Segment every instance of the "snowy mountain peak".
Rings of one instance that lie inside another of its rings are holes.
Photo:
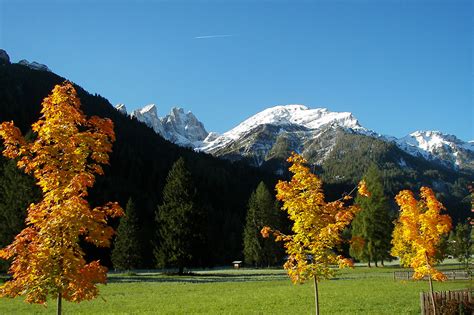
[[[157,117],[158,117],[157,110],[157,108],[155,104],[150,104],[145,106],[140,109],[139,110],[140,114],[145,115],[151,115]]]
[[[176,107],[172,108],[169,114],[160,118],[155,104],[150,104],[132,112],[131,116],[146,124],[166,139],[181,146],[191,147],[218,156],[224,156],[234,160],[240,157],[251,158],[255,165],[260,165],[264,162],[277,156],[282,157],[292,151],[300,152],[314,157],[313,162],[320,163],[326,158],[334,147],[339,136],[345,133],[355,133],[395,143],[399,148],[412,155],[416,156],[457,169],[465,169],[474,170],[474,141],[465,142],[452,135],[445,134],[438,131],[416,131],[405,137],[398,139],[394,137],[380,135],[361,126],[358,120],[349,112],[334,112],[324,108],[317,108],[311,109],[306,106],[297,104],[275,106],[264,110],[250,117],[229,131],[222,134],[208,133],[203,125],[192,112]],[[116,107],[120,112],[126,113],[125,105],[119,103]]]
[[[209,135],[202,123],[195,117],[193,113],[189,111],[186,114],[183,109],[178,107],[171,108],[170,114],[162,118],[161,119],[166,133],[165,138],[179,145],[193,147],[199,146],[204,139]]]
[[[293,133],[296,129],[300,132],[308,132],[313,133],[326,127],[335,126],[363,132],[370,132],[361,126],[357,120],[350,112],[332,112],[325,108],[321,108],[311,109],[303,105],[295,104],[290,105],[280,105],[266,109],[247,119],[231,130],[218,137],[211,137],[205,140],[203,147],[198,149],[211,153],[222,148],[239,139],[242,139],[252,134],[252,131],[261,126],[268,126],[279,127],[281,132],[285,130]]]
[[[172,108],[169,114],[163,117],[159,118],[157,108],[155,104],[150,104],[132,112],[131,116],[144,123],[166,139],[181,146],[194,147],[200,146],[203,140],[207,137],[208,133],[201,122],[195,117],[193,113],[189,111],[186,113],[182,108],[176,107]],[[116,109],[122,112],[126,111],[124,104],[117,104]]]
[[[464,142],[453,135],[445,134],[439,131],[416,131],[405,137],[400,139],[406,142],[407,144],[415,146],[421,149],[426,151],[431,152],[437,149],[446,145],[451,147],[455,146],[459,146],[467,150],[474,151],[474,146],[468,142]]]
[[[184,114],[184,110],[182,108],[178,107],[173,107],[171,110],[170,115],[179,116],[177,115],[182,115]],[[188,113],[191,113],[189,110]]]
[[[128,114],[125,104],[117,104],[115,107],[115,109],[122,113],[122,114],[127,115],[128,115]]]
[[[335,123],[340,126],[350,128],[361,128],[359,123],[350,112],[332,112],[325,108],[310,109],[303,105],[281,105],[279,106],[271,107],[251,117],[232,130],[235,132],[241,129],[246,129],[251,126],[255,126],[264,124],[281,125],[297,125],[305,127],[309,129],[318,129],[325,125]]]
[[[25,59],[23,59],[19,61],[18,64],[22,65],[34,70],[40,71],[44,71],[51,72],[51,70],[45,65],[34,61],[30,63],[30,62]]]
[[[144,123],[148,126],[152,128],[155,132],[159,134],[164,135],[164,129],[161,121],[159,117],[158,116],[157,109],[155,104],[149,104],[140,109],[134,110],[131,114],[131,116]]]
[[[453,135],[445,134],[439,131],[416,131],[407,136],[396,140],[395,142],[400,148],[414,156],[420,156],[428,160],[436,160],[441,161],[445,164],[459,167],[470,168],[474,167],[473,163],[474,151],[474,143],[462,141]]]

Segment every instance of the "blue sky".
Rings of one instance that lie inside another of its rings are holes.
[[[333,1],[117,1],[44,1],[0,0],[0,48],[6,49],[12,60],[26,59],[46,64],[55,72],[108,99],[112,104],[125,103],[129,110],[156,102],[160,117],[177,105],[193,112],[205,125],[208,131],[225,132],[250,116],[268,107],[283,104],[304,104],[311,108],[325,107],[333,111],[351,111],[363,125],[380,133],[400,137],[416,130],[438,130],[456,135],[463,140],[474,140],[473,65],[473,8],[470,1],[379,1],[361,0]]]

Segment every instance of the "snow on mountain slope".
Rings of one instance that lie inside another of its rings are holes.
[[[125,105],[126,104],[117,104],[115,107],[115,109],[122,113],[122,114],[127,115],[128,115],[127,109]]]
[[[336,125],[345,128],[349,128],[354,130],[367,131],[366,129],[360,126],[359,122],[355,119],[351,113],[345,112],[331,112],[324,108],[311,109],[302,105],[281,105],[266,109],[249,118],[231,130],[218,137],[214,137],[211,139],[205,139],[202,147],[197,149],[211,153],[233,142],[243,138],[259,126],[265,125],[280,126],[280,132],[290,127],[294,129],[296,128],[300,131],[305,131],[318,130],[325,126]]]
[[[129,116],[134,117],[138,120],[144,123],[151,128],[157,133],[163,136],[165,135],[163,124],[158,116],[157,109],[155,104],[149,104],[140,109],[134,110]]]
[[[182,108],[172,108],[170,114],[162,118],[161,121],[164,127],[166,135],[165,138],[179,145],[186,146],[195,147],[201,143],[208,135],[208,133],[205,129],[203,124],[196,118],[192,112],[185,113]]]
[[[356,118],[350,112],[332,112],[325,108],[319,108],[311,109],[303,105],[281,105],[266,109],[250,117],[229,131],[221,135],[213,132],[208,133],[201,122],[190,112],[185,113],[182,108],[173,108],[169,114],[162,118],[158,117],[157,109],[153,103],[140,109],[133,111],[131,115],[149,126],[166,139],[182,146],[191,147],[197,150],[234,160],[244,158],[250,159],[254,165],[258,166],[266,161],[276,158],[282,159],[292,151],[300,152],[312,157],[312,163],[321,163],[329,154],[342,134],[347,133],[354,133],[368,136],[388,142],[392,142],[411,155],[421,157],[429,161],[439,162],[449,167],[474,170],[474,141],[464,142],[452,135],[447,135],[437,131],[417,131],[403,138],[382,135],[361,126]],[[127,112],[124,104],[119,104],[115,107],[123,113]]]
[[[465,142],[452,135],[444,134],[438,131],[416,131],[407,136],[394,141],[402,149],[411,155],[423,157],[428,160],[438,160],[451,166],[465,168],[474,168],[474,143],[470,142]]]
[[[34,70],[40,71],[44,71],[51,72],[51,70],[45,65],[34,61],[30,63],[30,62],[25,59],[23,59],[19,61],[18,64],[22,65]]]
[[[202,143],[202,141],[208,136],[208,132],[205,129],[203,124],[190,112],[185,113],[182,108],[172,108],[170,114],[160,118],[158,115],[156,104],[150,104],[134,111],[129,115],[144,123],[166,139],[181,146],[190,147],[194,148]],[[124,104],[118,104],[114,107],[121,112],[126,114],[126,108]]]

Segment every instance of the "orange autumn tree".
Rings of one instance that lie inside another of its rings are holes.
[[[441,210],[445,209],[441,202],[437,200],[433,191],[427,187],[420,188],[420,200],[418,201],[410,190],[403,190],[395,197],[396,201],[400,208],[400,214],[394,229],[392,242],[393,246],[391,253],[394,256],[399,257],[402,265],[406,267],[412,267],[414,271],[413,278],[417,280],[427,276],[429,280],[430,289],[433,308],[436,313],[436,307],[433,295],[433,287],[432,280],[442,281],[446,279],[445,275],[434,267],[437,261],[436,255],[442,235],[446,235],[451,230],[451,218],[447,215],[440,214]]]
[[[293,283],[301,283],[309,279],[314,278],[316,314],[319,314],[318,287],[318,281],[332,277],[335,271],[330,267],[337,264],[340,268],[352,266],[352,261],[336,254],[335,248],[343,242],[341,233],[350,223],[360,208],[354,205],[348,207],[345,202],[351,199],[350,194],[336,201],[326,202],[322,187],[322,182],[316,175],[312,174],[310,170],[306,165],[307,161],[300,155],[293,153],[288,162],[292,164],[289,170],[293,175],[290,181],[281,181],[276,185],[277,199],[283,202],[282,209],[286,211],[290,220],[293,221],[292,229],[293,235],[285,235],[268,227],[264,227],[261,232],[264,237],[268,237],[269,233],[273,233],[278,241],[283,241],[288,255],[288,259],[284,266]],[[359,184],[359,193],[365,196],[369,195],[364,181]]]
[[[35,140],[28,142],[21,134],[20,130],[11,122],[3,122],[0,126],[0,136],[4,141],[3,155],[12,159],[17,159],[17,165],[27,173],[32,174],[42,191],[43,199],[29,206],[26,221],[26,228],[15,237],[13,243],[0,251],[0,258],[13,260],[9,271],[13,278],[0,287],[0,296],[11,297],[26,295],[26,302],[45,304],[48,296],[55,296],[58,300],[58,314],[61,310],[61,299],[78,302],[95,298],[98,294],[97,283],[105,283],[107,269],[97,261],[87,263],[84,258],[84,253],[79,244],[80,238],[99,247],[107,247],[114,232],[107,224],[107,217],[119,217],[124,213],[117,203],[108,203],[102,207],[91,208],[86,199],[88,192],[95,182],[95,175],[103,175],[102,165],[107,164],[115,137],[112,120],[96,117],[86,118],[80,108],[80,102],[71,83],[67,82],[55,86],[51,94],[43,100],[40,120],[32,125]]]

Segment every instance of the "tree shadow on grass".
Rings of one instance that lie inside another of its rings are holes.
[[[165,282],[186,283],[206,283],[231,282],[267,281],[287,279],[286,274],[278,273],[266,273],[244,274],[220,273],[187,273],[183,275],[179,275],[175,273],[162,273],[164,274],[140,275],[108,276],[108,283],[119,283],[142,282],[156,282],[161,283]]]

